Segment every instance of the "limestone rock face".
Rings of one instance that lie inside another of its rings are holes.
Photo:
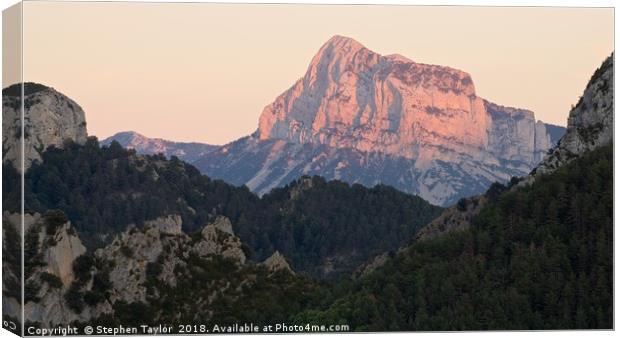
[[[487,145],[487,130],[491,121],[485,111],[483,101],[475,96],[475,90],[470,74],[447,67],[419,64],[400,56],[382,56],[367,49],[356,41],[347,37],[335,36],[326,43],[312,60],[305,76],[290,89],[265,108],[259,120],[258,138],[262,140],[271,139],[283,139],[300,143],[319,143],[334,147],[346,147],[368,152],[382,152],[411,158],[419,156],[416,146],[448,139],[452,147],[470,146],[483,147]]]
[[[187,270],[194,254],[202,263],[222,258],[231,262],[239,269],[247,262],[239,238],[235,236],[230,221],[224,216],[216,217],[215,221],[204,226],[197,236],[190,236],[180,231],[181,219],[179,215],[170,215],[146,222],[140,228],[133,226],[119,235],[108,245],[88,254],[70,223],[66,222],[54,228],[51,234],[46,215],[32,214],[25,218],[26,238],[35,238],[35,251],[26,257],[35,268],[26,272],[26,283],[33,294],[26,303],[25,316],[31,321],[40,323],[44,328],[76,321],[84,321],[113,312],[113,306],[117,301],[149,303],[149,280],[155,278],[172,288],[176,287],[183,271]],[[72,290],[84,295],[102,291],[97,289],[95,279],[101,284],[108,285],[101,299],[95,304],[87,304],[78,312],[67,303],[66,294]],[[4,239],[16,236],[20,219],[19,215],[4,213]],[[3,310],[15,316],[19,315],[19,291],[13,298],[11,292],[4,290]],[[92,256],[90,265],[81,269],[87,269],[87,280],[81,280],[74,275],[74,264],[81,255]],[[20,270],[19,266],[2,265],[5,287],[19,281],[15,272]],[[286,261],[276,255],[268,268],[279,269],[288,267]],[[158,296],[151,291],[150,297]],[[35,260],[41,260],[40,264],[35,264]],[[11,254],[5,251],[7,258]],[[5,241],[5,248],[10,247]]]
[[[262,263],[267,269],[273,272],[284,270],[293,273],[293,271],[283,255],[278,251],[276,251]]]
[[[612,54],[603,63],[600,68],[596,70],[586,87],[585,91],[575,107],[569,113],[567,133],[560,139],[557,147],[543,160],[536,170],[537,174],[550,172],[586,152],[613,142],[613,131],[614,125],[613,121],[614,105],[614,55]]]
[[[155,262],[163,251],[163,246],[166,239],[161,236],[164,232],[158,227],[151,225],[141,229],[131,228],[119,236],[109,245],[96,251],[95,255],[101,259],[114,262],[114,267],[110,272],[110,280],[113,285],[110,300],[113,302],[117,300],[126,300],[127,302],[146,301],[146,288],[143,284],[146,280],[146,272],[147,264]]]
[[[51,238],[55,245],[49,247],[43,254],[43,259],[46,265],[46,271],[59,277],[64,286],[69,286],[74,279],[73,268],[73,263],[75,259],[86,252],[86,249],[69,223],[67,222],[61,226],[53,236],[46,237]]]
[[[614,104],[613,89],[613,53],[594,73],[577,105],[570,111],[567,130],[556,146],[546,155],[542,161],[530,174],[520,178],[510,189],[515,189],[533,183],[540,175],[549,173],[577,158],[586,152],[608,144],[613,141],[613,108]],[[478,195],[461,201],[456,205],[449,207],[436,219],[421,229],[416,236],[416,240],[424,240],[433,238],[451,231],[463,230],[468,228],[473,217],[478,214],[489,201],[486,195]],[[536,127],[536,134],[542,134],[542,126],[537,122]],[[549,140],[541,140],[546,144]],[[537,135],[536,142],[540,141]]]
[[[197,160],[194,164],[207,175],[240,185],[244,184],[257,193],[264,194],[303,175],[316,175],[371,186],[382,183],[419,196],[437,205],[450,205],[460,198],[480,193],[493,182],[527,174],[553,145],[545,124],[536,121],[533,111],[500,106],[477,97],[472,78],[468,73],[447,67],[417,63],[399,55],[382,56],[369,50],[353,39],[336,35],[322,46],[311,62],[305,75],[264,109],[260,117],[257,131],[252,135],[223,146]]]
[[[246,258],[243,252],[239,238],[234,235],[230,221],[225,217],[217,217],[215,222],[205,225],[198,240],[194,240],[188,235],[180,231],[180,222],[176,225],[181,216],[171,215],[146,222],[142,228],[131,228],[124,232],[109,245],[96,251],[95,255],[101,259],[114,262],[114,267],[110,272],[110,279],[113,285],[110,301],[123,300],[130,302],[141,301],[146,301],[147,289],[144,284],[147,279],[148,264],[158,264],[161,268],[160,279],[174,287],[177,283],[177,276],[174,272],[176,266],[186,267],[186,260],[192,252],[204,258],[219,256],[230,259],[240,266],[245,263]],[[174,230],[168,225],[173,220],[175,224]]]
[[[81,144],[86,143],[87,135],[85,114],[81,107],[71,99],[52,88],[33,83],[25,83],[23,100],[24,112],[23,120],[24,152],[24,166],[27,170],[33,161],[41,159],[40,153],[50,146],[62,147],[63,143],[68,139]],[[3,161],[11,161],[16,168],[22,168],[19,164],[21,151],[20,140],[22,135],[21,110],[21,85],[14,85],[3,90]]]
[[[173,234],[182,234],[182,219],[180,215],[169,215],[163,216],[158,218],[154,220],[146,221],[145,223],[145,227],[154,227],[159,228],[162,233]]]
[[[524,167],[537,164],[554,145],[548,132],[546,126],[543,122],[535,120],[534,113],[528,110],[501,106],[485,100],[485,107],[492,120],[492,126],[489,131],[489,150],[498,158],[503,160],[526,164]]]
[[[27,268],[24,275],[25,281],[25,298],[24,314],[29,320],[38,322],[47,327],[59,323],[66,323],[80,319],[80,315],[69,311],[63,296],[74,280],[73,264],[77,257],[85,253],[85,249],[69,221],[54,227],[50,227],[45,216],[34,214],[26,214],[24,218],[26,246],[25,261]],[[21,227],[18,214],[5,213],[3,219],[6,223],[3,229],[3,234],[7,236],[7,230],[18,232]],[[4,297],[3,308],[8,314],[15,310],[15,305],[19,303],[20,295],[10,296],[13,294],[7,290],[3,290]],[[12,266],[8,262],[3,268],[3,273],[7,273],[11,276],[18,276],[15,272],[20,270],[20,266]],[[57,284],[46,279],[46,275],[55,279]],[[22,316],[18,314],[17,318]]]
[[[193,251],[202,257],[206,257],[210,255],[220,255],[223,257],[232,259],[240,264],[244,264],[246,260],[245,254],[242,249],[240,239],[234,235],[231,224],[228,218],[219,215],[214,222],[206,225],[201,232],[202,238],[203,239],[193,246]]]

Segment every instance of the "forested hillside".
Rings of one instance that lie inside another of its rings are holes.
[[[359,331],[404,330],[566,329],[613,328],[613,149],[610,145],[591,152],[551,174],[541,176],[530,186],[510,190],[486,207],[474,220],[470,229],[414,244],[366,277],[346,286],[346,294],[332,298],[324,308],[307,310],[295,317],[300,322],[339,322],[348,324]]]
[[[382,252],[395,249],[405,244],[421,226],[437,216],[441,208],[433,206],[418,197],[409,195],[385,186],[371,188],[334,181],[328,182],[318,177],[304,177],[283,188],[279,188],[260,198],[244,187],[237,187],[201,175],[196,168],[174,157],[169,160],[160,155],[140,156],[114,142],[109,146],[100,147],[96,138],[90,137],[84,145],[66,142],[62,149],[51,147],[41,153],[42,161],[34,163],[26,173],[25,200],[26,212],[44,212],[50,208],[64,211],[90,249],[102,246],[108,239],[103,235],[121,232],[130,224],[142,225],[145,221],[168,215],[181,215],[183,231],[191,233],[210,221],[217,215],[224,215],[230,219],[236,232],[257,261],[263,260],[277,249],[290,259],[294,270],[316,276],[327,276],[350,272],[368,259]],[[19,212],[19,189],[17,171],[9,164],[4,164],[4,210]]]

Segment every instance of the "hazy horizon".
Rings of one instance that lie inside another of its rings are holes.
[[[564,126],[571,106],[576,103],[592,73],[613,50],[613,8],[505,7],[462,7],[351,5],[283,5],[164,3],[83,3],[25,2],[24,7],[24,79],[53,87],[73,99],[85,109],[89,133],[102,139],[121,131],[133,130],[149,137],[179,141],[224,144],[254,132],[262,109],[303,76],[312,57],[332,35],[343,35],[353,38],[371,50],[384,55],[400,53],[416,62],[441,65],[464,70],[472,75],[477,95],[498,104],[532,110],[538,119],[548,123]],[[8,73],[3,80],[4,87],[12,80]]]

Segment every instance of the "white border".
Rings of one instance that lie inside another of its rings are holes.
[[[293,4],[357,4],[406,5],[477,6],[500,6],[533,7],[551,6],[562,7],[617,7],[618,2],[609,0],[592,0],[588,1],[578,0],[523,0],[519,1],[513,0],[453,0],[449,1],[443,0],[436,1],[402,0],[383,1],[379,0],[340,0],[336,1],[324,0],[309,0],[305,1],[295,0],[282,1],[264,0],[248,0],[240,1],[221,0],[210,2],[227,3],[280,4],[284,3]],[[616,331],[546,331],[542,332],[524,331],[489,331],[491,332],[423,333],[410,332],[402,333],[359,333],[337,334],[311,334],[312,337],[328,337],[345,336],[354,337],[371,334],[379,336],[402,337],[416,336],[425,337],[440,337],[457,335],[459,337],[520,337],[524,336],[535,337],[595,337],[606,337],[616,335]],[[204,1],[160,0],[132,0],[132,2],[206,2]],[[0,9],[4,10],[19,1],[13,0],[0,0]],[[614,259],[617,252],[620,232],[614,230]],[[617,297],[614,284],[614,324],[618,322],[618,312],[615,306]],[[620,186],[615,174],[614,168],[614,197],[618,191]],[[0,330],[0,337],[14,337],[16,336],[5,330]],[[615,198],[614,203],[614,221],[616,219],[619,202]],[[618,41],[617,25],[615,25],[614,39],[616,46]],[[614,165],[619,152],[618,147],[614,147]],[[618,281],[618,271],[614,265],[614,281]],[[266,336],[262,335],[235,335],[240,337]],[[120,0],[106,0],[105,2],[128,2]],[[614,122],[614,130],[617,129],[618,123],[617,118]],[[94,0],[84,0],[80,2],[103,2]],[[614,85],[617,89],[618,82],[616,76]],[[198,337],[178,335],[177,337]],[[0,286],[1,284],[1,268],[0,270]],[[0,66],[0,76],[3,74]],[[141,338],[150,336],[137,336]],[[616,111],[614,106],[614,116]]]

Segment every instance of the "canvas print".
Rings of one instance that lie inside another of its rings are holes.
[[[2,328],[21,336],[267,333],[613,329],[613,216],[614,8],[168,3],[25,1],[3,10],[2,168]]]

